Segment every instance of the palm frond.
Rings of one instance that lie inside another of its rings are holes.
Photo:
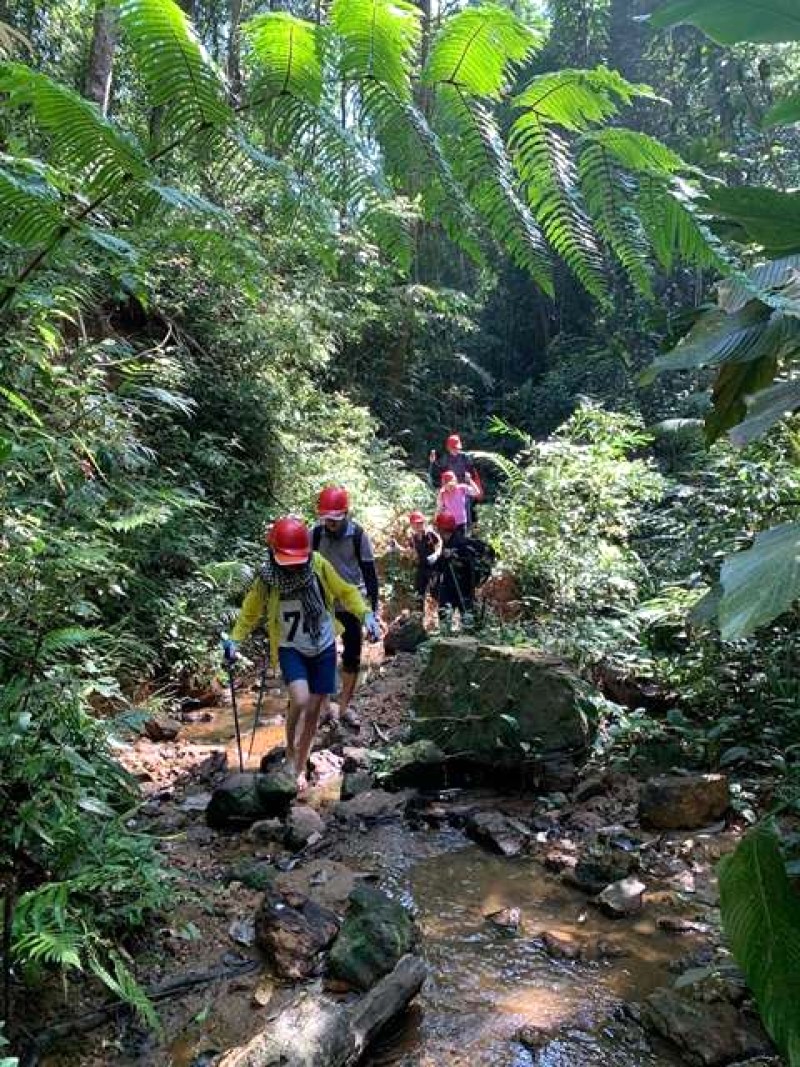
[[[119,7],[120,24],[126,38],[136,57],[137,67],[149,92],[151,105],[164,108],[164,126],[182,135],[197,131],[226,128],[232,120],[232,113],[227,103],[224,81],[220,72],[202,46],[185,13],[174,0],[121,0]]]
[[[433,43],[423,76],[424,83],[433,86],[444,84],[458,87],[473,96],[498,98],[505,86],[510,73],[542,43],[542,36],[526,25],[509,9],[492,3],[484,3],[461,11],[446,20]]]
[[[331,23],[342,42],[341,61],[341,74],[344,79],[357,81],[370,80],[381,82],[400,99],[411,99],[411,73],[420,35],[420,10],[407,0],[333,0],[330,10]]]

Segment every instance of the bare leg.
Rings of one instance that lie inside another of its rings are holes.
[[[354,694],[358,677],[358,673],[353,673],[342,671],[341,674],[342,681],[341,692],[339,699],[340,718],[343,718],[348,709]]]
[[[308,684],[303,678],[289,684],[289,706],[286,718],[286,750],[287,762],[294,771],[304,768],[304,764],[298,764],[297,758],[298,736],[302,725],[301,720],[308,708],[310,697]]]
[[[298,787],[303,789],[306,784],[305,770],[317,728],[323,696],[312,694],[308,698],[306,708],[300,726],[299,736],[297,737],[295,750],[296,758],[295,766],[298,774]]]

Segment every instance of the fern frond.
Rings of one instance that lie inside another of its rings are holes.
[[[123,1002],[131,1006],[143,1022],[153,1029],[159,1029],[160,1021],[151,1000],[125,964],[118,952],[112,950],[108,951],[108,958],[113,968],[113,974],[101,959],[97,950],[92,947],[88,955],[89,968],[102,983]]]
[[[652,279],[650,264],[650,247],[640,221],[632,205],[632,198],[636,188],[633,180],[617,167],[613,158],[602,142],[588,141],[580,155],[578,169],[581,187],[588,211],[600,236],[608,245],[638,291],[649,298],[653,297]]]
[[[8,161],[16,169],[17,174],[9,167],[0,167],[0,235],[11,243],[24,247],[29,247],[50,242],[64,224],[64,215],[61,200],[56,190],[44,179],[41,168],[20,168],[18,161]]]
[[[74,930],[42,926],[17,937],[14,942],[14,954],[17,959],[28,962],[47,964],[67,968],[82,970],[81,952],[84,947],[84,939],[82,933]]]
[[[666,270],[672,270],[677,260],[703,268],[727,273],[731,268],[730,259],[721,243],[710,230],[695,203],[696,192],[677,176],[668,183],[659,178],[645,177],[640,183],[636,203],[636,210],[658,260]]]
[[[278,97],[285,96],[313,105],[319,105],[322,96],[323,66],[322,52],[323,32],[319,26],[283,12],[261,14],[244,25],[243,31],[251,50],[249,60],[254,72],[254,80],[250,90],[251,103],[256,107]]]
[[[600,146],[615,159],[616,163],[628,171],[635,173],[647,173],[667,176],[688,170],[687,165],[678,154],[657,139],[641,132],[618,126],[613,126],[587,133],[584,138]]]
[[[484,3],[474,7],[468,7],[447,19],[435,39],[423,75],[423,83],[433,86],[444,84],[458,87],[472,96],[499,98],[511,72],[542,43],[542,35],[527,26],[509,9],[493,3]]]
[[[0,59],[22,50],[31,51],[31,43],[27,37],[14,27],[4,22],[0,22]]]
[[[479,102],[469,101],[456,86],[440,86],[436,103],[437,126],[441,125],[458,178],[466,191],[470,202],[500,246],[504,248],[519,267],[527,271],[544,292],[552,295],[553,287],[549,249],[533,215],[516,190],[514,173],[492,114]]]
[[[602,66],[592,69],[566,69],[536,76],[514,100],[515,105],[535,113],[542,123],[556,125],[573,132],[582,132],[617,115],[621,106],[629,105],[638,97],[654,98],[650,87],[630,83],[617,72]]]
[[[164,107],[164,126],[182,135],[195,131],[226,128],[232,122],[232,113],[226,101],[225,85],[221,74],[204,49],[184,12],[174,0],[120,0],[119,19],[124,34],[136,57],[138,70],[147,86],[152,106]]]
[[[420,9],[406,0],[333,0],[330,10],[331,23],[343,44],[341,55],[341,74],[344,79],[357,81],[372,80],[382,83],[399,98],[406,100],[411,98],[411,73],[420,35]]]
[[[607,300],[607,284],[603,258],[593,226],[584,205],[570,143],[564,134],[542,121],[535,110],[530,110],[516,120],[512,129],[509,146],[533,214],[551,246],[567,264],[586,290],[601,301]]]
[[[54,160],[80,181],[82,193],[89,198],[111,193],[130,178],[144,180],[150,175],[150,169],[141,147],[134,138],[104,117],[96,106],[68,88],[21,64],[5,64],[0,70],[0,92],[7,94],[6,106],[29,108],[38,127],[48,135]]]

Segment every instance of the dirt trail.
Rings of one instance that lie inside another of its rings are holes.
[[[574,795],[502,797],[485,791],[452,790],[417,800],[408,813],[344,821],[336,813],[342,778],[342,747],[380,749],[404,735],[416,670],[414,657],[401,655],[384,662],[373,648],[357,704],[363,723],[360,733],[321,731],[314,762],[317,771],[308,800],[326,819],[325,835],[299,855],[252,832],[218,833],[205,826],[204,811],[211,789],[237,761],[231,710],[225,702],[186,728],[177,742],[136,741],[122,753],[122,761],[139,778],[145,799],[136,823],[156,834],[173,879],[174,909],[132,947],[141,981],[149,987],[183,975],[226,966],[231,974],[160,1004],[163,1034],[148,1035],[126,1016],[60,1046],[40,1061],[50,1067],[135,1067],[205,1067],[223,1050],[253,1036],[294,992],[269,976],[252,941],[252,924],[266,882],[307,892],[325,904],[344,909],[353,874],[372,878],[416,911],[433,977],[399,1032],[385,1038],[369,1060],[371,1065],[523,1067],[534,1062],[534,1053],[517,1039],[521,1029],[557,1032],[535,1063],[591,1067],[676,1067],[686,1059],[672,1047],[650,1038],[618,1009],[670,981],[678,959],[701,965],[713,957],[719,940],[712,862],[736,840],[721,826],[706,834],[637,835],[634,788],[626,775],[609,776],[604,787]],[[618,922],[600,915],[580,889],[564,883],[577,857],[593,854],[601,827],[609,827],[640,856],[648,891],[644,912]],[[463,832],[465,813],[478,810],[526,820],[534,829],[526,853],[514,860],[492,855],[468,841]],[[262,755],[282,743],[283,694],[272,680],[248,767],[256,769]],[[249,745],[255,694],[243,688],[238,695],[246,750]],[[508,931],[485,916],[519,908],[520,926]],[[64,1005],[52,997],[44,1006],[45,1022],[64,1016]],[[71,1006],[89,1005],[94,988],[87,988]]]

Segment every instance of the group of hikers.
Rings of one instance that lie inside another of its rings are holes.
[[[319,722],[338,720],[356,729],[360,724],[351,706],[361,664],[363,631],[372,643],[383,636],[379,619],[379,581],[370,537],[352,517],[348,489],[336,485],[323,488],[316,502],[317,522],[312,528],[296,516],[281,516],[267,530],[267,556],[243,602],[229,638],[223,642],[223,658],[230,671],[239,657],[239,645],[261,624],[265,625],[273,668],[279,667],[290,697],[286,721],[286,762],[302,790],[307,787],[305,769]],[[483,495],[479,475],[471,458],[463,452],[460,436],[452,433],[441,458],[433,450],[429,457],[430,478],[438,486],[436,515],[431,523],[417,510],[410,515],[409,545],[417,559],[415,592],[423,611],[427,594],[434,597],[443,616],[458,611],[463,625],[470,625],[476,587],[487,547],[468,536],[475,519],[475,504]],[[330,701],[337,688],[337,634],[342,640],[341,687],[337,704]]]

